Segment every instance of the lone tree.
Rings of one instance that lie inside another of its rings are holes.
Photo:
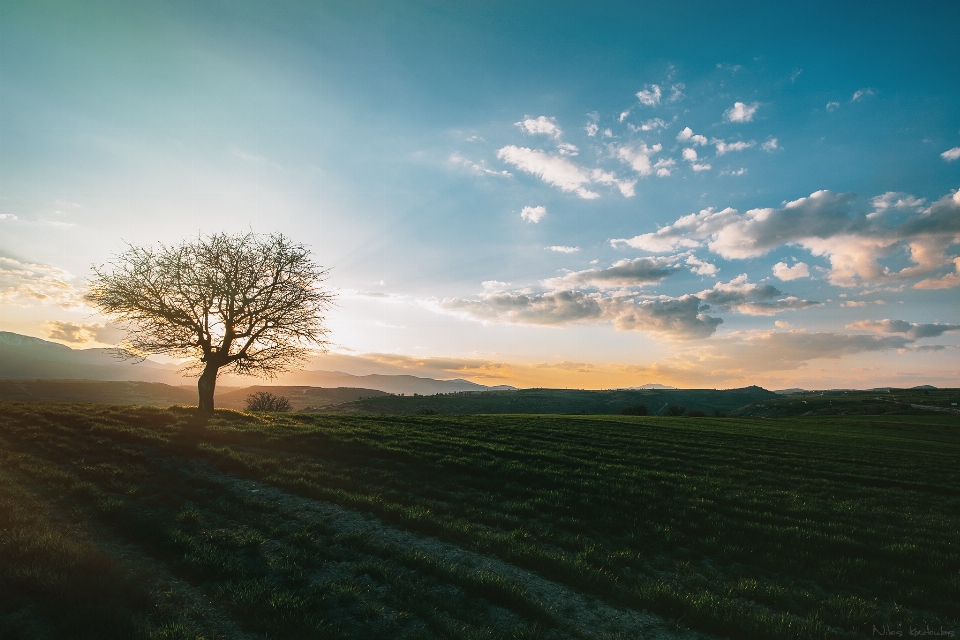
[[[237,374],[271,378],[292,367],[303,363],[311,352],[310,344],[325,350],[328,331],[324,325],[324,314],[333,303],[336,294],[321,286],[329,272],[315,263],[306,247],[278,234],[265,236],[249,233],[240,235],[214,234],[173,246],[137,247],[131,245],[112,262],[95,268],[87,299],[128,331],[126,339],[121,343],[123,357],[145,358],[156,353],[189,359],[186,370],[202,371],[198,381],[200,412],[213,412],[217,376],[222,368]]]

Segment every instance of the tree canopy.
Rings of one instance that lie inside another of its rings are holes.
[[[198,383],[201,410],[212,410],[216,376],[221,369],[238,374],[272,378],[281,372],[302,364],[315,348],[326,349],[328,332],[324,315],[334,302],[335,294],[323,286],[329,271],[313,261],[310,250],[280,234],[260,235],[249,233],[240,235],[214,234],[172,246],[140,247],[130,245],[108,265],[95,266],[87,300],[128,331],[121,346],[126,352],[140,358],[158,354],[187,359],[187,369],[203,370]]]

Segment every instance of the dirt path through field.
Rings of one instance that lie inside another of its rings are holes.
[[[317,519],[339,533],[359,533],[406,550],[418,551],[461,569],[473,572],[487,572],[501,576],[521,586],[535,599],[545,605],[560,625],[576,636],[588,638],[606,637],[657,640],[678,639],[687,640],[717,638],[686,629],[678,630],[660,617],[648,612],[613,606],[594,596],[583,594],[565,585],[546,579],[535,573],[515,566],[495,557],[481,554],[433,537],[412,533],[386,524],[375,515],[343,507],[333,503],[305,498],[267,484],[221,472],[207,463],[191,461],[193,473],[201,474],[235,492],[254,495],[273,505],[286,516],[305,524]]]

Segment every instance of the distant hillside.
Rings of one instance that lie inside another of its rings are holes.
[[[352,413],[406,415],[431,412],[439,414],[485,414],[512,413],[563,414],[617,414],[626,407],[643,403],[651,415],[665,414],[670,405],[682,406],[687,410],[698,410],[711,415],[715,412],[725,413],[748,404],[777,397],[774,393],[755,386],[740,389],[724,390],[665,390],[661,389],[592,391],[555,389],[530,389],[510,391],[488,391],[426,396],[388,396],[355,401],[319,409],[325,413]]]
[[[359,376],[335,371],[297,371],[284,375],[283,381],[288,383],[328,388],[347,387],[374,389],[393,394],[419,394],[423,395],[469,391],[491,391],[512,390],[516,388],[508,385],[486,386],[461,379],[439,380],[408,375],[393,375],[375,374]]]
[[[71,379],[94,380],[132,380],[167,383],[175,385],[184,384],[184,378],[178,373],[176,365],[165,365],[147,360],[139,363],[116,359],[111,349],[75,349],[52,342],[8,332],[0,332],[0,379]]]
[[[52,379],[134,381],[160,382],[175,386],[195,384],[194,379],[181,376],[178,366],[161,364],[147,360],[139,363],[116,359],[113,349],[75,349],[53,342],[9,332],[0,332],[0,379]],[[380,374],[357,376],[341,372],[317,371],[294,371],[283,375],[283,382],[288,385],[331,388],[353,388],[399,394],[429,394],[465,391],[500,390],[515,389],[509,386],[485,386],[461,379],[439,380],[408,375],[386,375]],[[245,381],[241,378],[228,378],[229,384],[242,385]]]

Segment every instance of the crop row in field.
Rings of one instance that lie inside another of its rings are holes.
[[[616,607],[649,610],[701,631],[741,638],[868,636],[873,626],[957,629],[960,618],[960,469],[960,438],[951,420],[937,416],[807,421],[531,416],[412,417],[254,416],[225,412],[201,422],[188,410],[7,404],[0,422],[4,475],[13,492],[9,504],[38,503],[109,557],[125,544],[141,551],[136,566],[156,573],[152,615],[136,600],[126,604],[130,629],[182,628],[186,638],[228,626],[287,636],[376,634],[399,636],[583,636],[550,604],[503,575],[466,572],[452,563],[362,534],[337,532],[317,520],[307,522],[225,477],[377,516],[390,526],[443,540],[537,574]],[[57,625],[56,614],[36,614],[50,598],[43,551],[34,551],[32,569],[8,579],[37,583],[5,605],[7,619]],[[190,600],[190,588],[213,601],[209,614],[199,604],[174,616],[169,601]],[[8,567],[23,566],[24,552],[6,538],[2,548]]]

